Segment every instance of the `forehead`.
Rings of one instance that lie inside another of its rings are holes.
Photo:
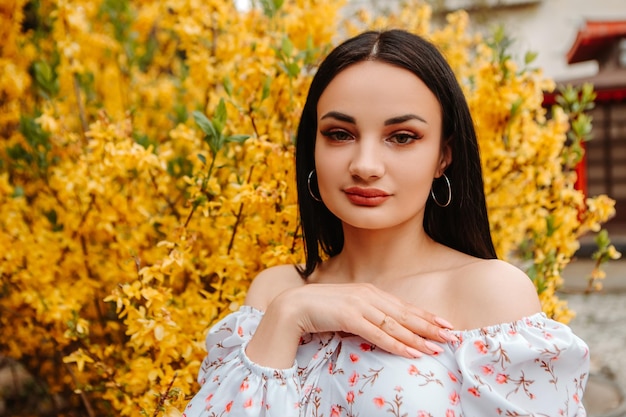
[[[334,110],[350,113],[355,112],[380,114],[382,116],[395,116],[399,113],[405,113],[409,111],[418,112],[434,121],[441,121],[441,115],[440,104],[435,96],[421,79],[409,70],[379,61],[362,61],[348,67],[339,73],[328,85],[320,97],[317,107],[319,119],[324,111]]]

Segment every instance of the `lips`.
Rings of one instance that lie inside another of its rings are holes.
[[[371,188],[351,187],[344,190],[344,194],[345,193],[347,197],[353,204],[363,206],[376,206],[381,204],[387,200],[391,195],[384,191],[379,189]]]

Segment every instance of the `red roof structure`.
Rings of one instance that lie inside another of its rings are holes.
[[[586,21],[584,27],[580,29],[574,42],[567,55],[567,62],[571,64],[597,59],[610,49],[614,42],[626,36],[626,21],[622,20],[620,21]]]

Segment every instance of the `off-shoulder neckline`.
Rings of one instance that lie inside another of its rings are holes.
[[[538,312],[531,315],[523,317],[517,320],[499,323],[476,328],[459,330],[451,330],[452,333],[462,338],[468,338],[486,335],[509,333],[517,329],[536,327],[544,325],[550,320],[544,312]],[[254,313],[262,316],[264,311],[249,305],[241,305],[238,311],[244,313]]]

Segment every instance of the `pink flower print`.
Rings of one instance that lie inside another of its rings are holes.
[[[403,391],[403,387],[399,386],[397,386],[393,389],[397,392],[401,392]]]
[[[353,363],[358,362],[359,358],[359,355],[355,354],[356,353],[352,353],[349,355],[350,359]]]
[[[353,391],[349,391],[347,395],[346,396],[346,400],[348,404],[353,404],[355,396]]]
[[[226,405],[225,410],[228,414],[230,412],[233,405],[234,401],[231,400],[231,401]]]
[[[328,365],[328,373],[331,374],[333,373],[333,364],[331,361]]]
[[[468,392],[476,397],[480,397],[480,393],[478,387],[473,387],[468,389]]]
[[[245,407],[243,408],[251,408],[253,406],[253,402],[252,398],[249,398],[249,399],[245,401],[243,406]]]
[[[580,399],[577,393],[573,395],[573,398],[576,403],[579,403],[580,401]]]
[[[418,411],[417,417],[432,417],[432,415],[425,411],[422,410]]]
[[[374,404],[379,408],[381,408],[384,406],[385,402],[384,398],[382,397],[375,397],[373,400]]]
[[[552,334],[548,332],[544,332],[544,337],[546,340],[550,340],[554,337],[553,336]]]
[[[491,365],[485,365],[481,367],[481,368],[484,375],[492,375],[494,372],[494,367]]]
[[[508,381],[508,375],[500,373],[496,376],[496,382],[500,384],[506,384]]]
[[[243,329],[240,325],[237,330],[237,334],[241,337],[243,337]]]
[[[330,416],[333,417],[340,417],[340,407],[337,405],[333,405],[331,408],[331,412]]]
[[[483,354],[487,354],[488,352],[486,345],[482,342],[482,341],[478,340],[474,342],[474,345],[479,353]]]
[[[454,382],[458,382],[458,378],[451,372],[448,372],[448,375],[451,381]]]
[[[205,402],[208,403],[212,400],[213,396],[213,393],[211,393],[205,398]]]
[[[350,376],[348,381],[350,386],[354,386],[358,381],[359,377],[359,375],[355,370],[351,376]]]
[[[241,393],[242,392],[248,389],[249,387],[248,381],[246,380],[244,380],[241,384],[239,389]]]
[[[456,415],[454,411],[449,409],[447,410],[446,411],[446,417],[456,417]]]
[[[374,350],[374,346],[368,343],[361,343],[360,345],[360,349],[363,351],[370,351]]]
[[[509,329],[508,334],[512,336],[517,334],[517,332],[514,328],[510,328],[512,329]]]
[[[460,401],[460,396],[457,391],[453,391],[449,396],[449,398],[451,405],[458,405]]]
[[[410,365],[409,369],[408,370],[409,375],[410,375],[414,376],[419,374],[419,372],[418,368],[414,365]]]

